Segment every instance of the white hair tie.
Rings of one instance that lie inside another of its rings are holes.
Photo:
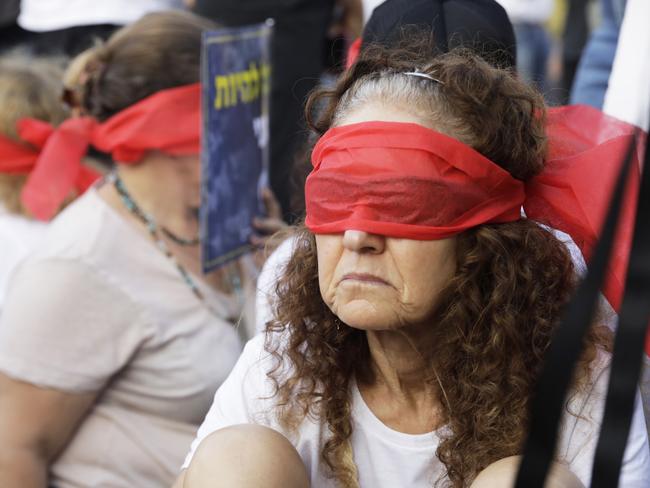
[[[440,80],[428,74],[417,71],[413,71],[411,72],[403,72],[404,75],[422,78],[444,85],[444,83]]]

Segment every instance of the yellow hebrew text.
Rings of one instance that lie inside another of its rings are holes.
[[[216,97],[215,95],[214,106],[216,110],[220,110],[234,107],[241,103],[248,104],[259,100],[261,96],[266,96],[270,88],[270,75],[271,70],[269,64],[262,64],[258,66],[255,62],[250,62],[248,70],[222,75],[217,75],[215,79]]]

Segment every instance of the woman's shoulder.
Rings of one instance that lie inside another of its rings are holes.
[[[268,368],[268,363],[270,359],[270,353],[267,352],[265,345],[268,337],[266,333],[259,333],[249,340],[246,344],[240,357],[239,361],[245,364],[249,368],[256,369],[262,371]]]
[[[98,195],[95,189],[91,188],[84,194],[63,210],[50,224],[45,235],[42,243],[35,252],[35,257],[50,258],[48,257],[71,258],[75,259],[87,257],[93,254],[93,250],[106,239],[115,235],[106,227],[110,225],[110,219],[105,205]]]
[[[269,388],[264,386],[268,381],[269,374],[276,370],[282,364],[281,356],[282,344],[286,339],[283,335],[273,332],[263,332],[257,334],[247,342],[237,364],[236,369],[246,384],[261,390],[265,390]]]
[[[583,380],[581,385],[575,389],[573,393],[569,398],[567,406],[570,411],[575,410],[576,417],[587,416],[597,419],[601,409],[599,408],[606,395],[611,362],[611,353],[610,353],[598,347],[594,358],[589,366],[588,377]]]
[[[281,274],[282,270],[286,265],[290,259],[293,252],[293,249],[297,241],[295,234],[289,234],[275,250],[271,254],[265,263],[262,269],[261,276],[268,275],[269,279],[268,281],[274,282],[278,275]]]
[[[185,465],[186,467],[194,452],[202,440],[216,430],[230,426],[245,423],[255,423],[268,426],[273,423],[273,415],[268,414],[273,410],[273,402],[274,390],[268,379],[267,375],[272,369],[272,355],[265,350],[265,334],[259,334],[247,342],[237,362],[225,381],[221,385],[216,393],[211,407],[198,431]]]
[[[14,378],[47,388],[73,392],[98,391],[112,375],[123,367],[153,332],[138,306],[94,269],[79,261],[55,258],[29,259],[22,263],[12,276],[2,314],[0,325],[0,371]]]
[[[283,354],[286,336],[282,334],[273,332],[264,332],[258,334],[247,342],[234,368],[215,396],[215,402],[221,404],[224,412],[231,410],[234,417],[236,409],[238,414],[245,413],[247,422],[257,423],[275,426],[276,397],[278,384],[290,376],[290,367]]]
[[[249,340],[231,373],[215,394],[213,404],[198,431],[184,466],[186,468],[201,441],[214,431],[233,425],[249,423],[267,426],[285,435],[294,445],[305,460],[307,455],[303,451],[317,445],[320,438],[320,425],[306,418],[298,425],[291,428],[280,421],[276,384],[271,377],[271,373],[282,372],[283,363],[280,349],[275,349],[279,341],[284,341],[285,337],[276,333],[263,332]]]
[[[275,301],[277,297],[275,287],[293,253],[293,249],[296,242],[296,235],[289,235],[273,252],[265,262],[260,273],[257,281],[256,294],[256,315],[255,326],[257,333],[264,330],[268,321],[272,320]]]
[[[51,223],[41,246],[33,255],[34,260],[51,258],[83,263],[100,272],[117,286],[127,290],[134,277],[136,266],[138,278],[146,281],[152,275],[148,271],[153,268],[158,273],[160,266],[167,266],[167,259],[142,235],[101,197],[97,189],[93,187],[71,204]],[[171,267],[174,273],[176,268]]]

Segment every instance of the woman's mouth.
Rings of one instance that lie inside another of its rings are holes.
[[[379,277],[371,274],[365,273],[349,273],[344,275],[341,281],[342,282],[348,281],[362,283],[370,285],[377,285],[390,286],[390,283]]]

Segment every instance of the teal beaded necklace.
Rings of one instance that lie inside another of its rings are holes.
[[[186,283],[197,298],[210,308],[207,303],[204,295],[198,287],[189,273],[178,261],[165,242],[160,236],[160,231],[169,237],[170,233],[158,225],[152,216],[142,210],[131,196],[117,173],[113,172],[108,177],[108,181],[112,183],[126,209],[146,226],[150,234],[156,245],[173,263]],[[196,245],[188,243],[193,241],[188,240],[186,244],[180,243],[182,245]],[[196,238],[198,245],[200,239]],[[177,239],[171,238],[176,242],[178,242]]]

